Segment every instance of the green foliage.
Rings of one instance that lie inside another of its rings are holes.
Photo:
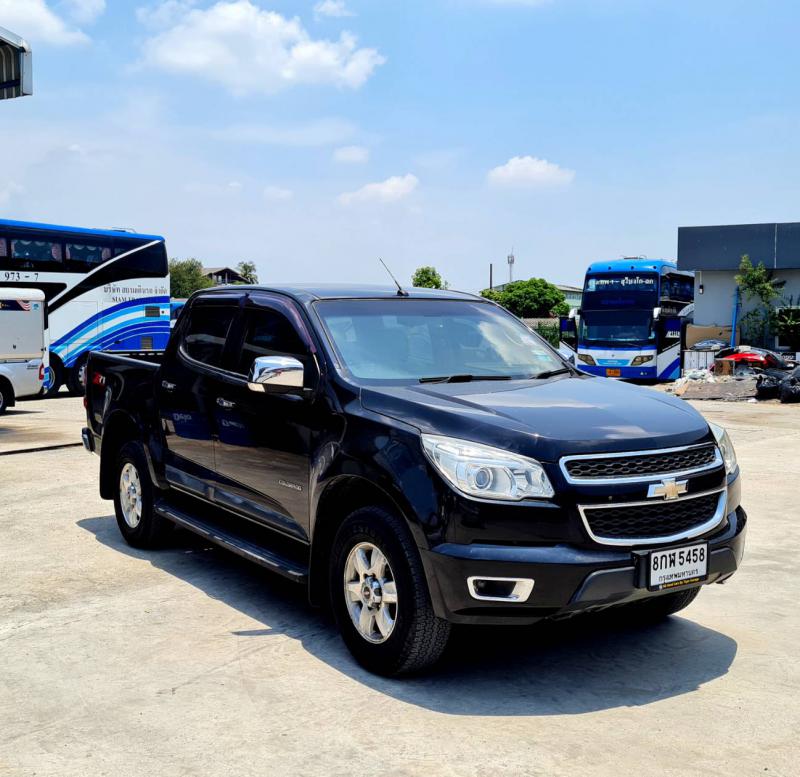
[[[558,322],[551,323],[539,322],[531,328],[552,345],[557,348],[559,347],[561,338],[560,327]]]
[[[411,281],[413,287],[424,288],[444,289],[448,288],[448,284],[442,278],[438,271],[432,266],[423,266],[418,268],[414,273]]]
[[[258,277],[255,263],[247,261],[241,261],[236,267],[237,272],[243,277],[245,283],[250,284],[258,284]]]
[[[569,314],[569,306],[563,293],[556,286],[541,278],[532,278],[524,281],[516,281],[505,285],[502,290],[482,290],[481,295],[502,305],[515,315],[521,318],[544,318]]]
[[[748,254],[741,256],[739,271],[735,278],[745,302],[750,309],[741,317],[742,340],[748,344],[763,347],[771,347],[770,334],[777,332],[777,320],[774,305],[781,295],[780,290],[786,282],[774,279],[772,271],[766,268],[762,261],[754,266]]]
[[[787,307],[775,312],[772,324],[775,333],[786,340],[790,349],[796,352],[800,351],[800,308],[795,307],[791,308]]]
[[[212,286],[213,282],[203,275],[202,263],[195,258],[181,259],[174,258],[169,260],[170,284],[170,293],[173,298],[185,298],[191,295],[194,291]]]

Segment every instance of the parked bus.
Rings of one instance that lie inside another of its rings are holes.
[[[164,349],[169,335],[170,314],[168,260],[163,237],[122,230],[88,229],[0,219],[0,286],[40,289],[46,297],[48,317],[49,366],[45,380],[45,392],[54,394],[64,382],[72,393],[81,393],[80,373],[90,350],[117,351],[146,351]]]
[[[570,352],[582,370],[591,374],[615,378],[672,380],[680,376],[681,345],[686,324],[690,323],[694,290],[693,274],[679,271],[674,262],[633,258],[616,261],[592,263],[586,273],[581,307],[562,320],[562,349]]]

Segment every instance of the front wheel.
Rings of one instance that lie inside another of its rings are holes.
[[[13,395],[9,386],[4,384],[3,382],[0,382],[0,415],[5,414],[11,402]]]
[[[153,510],[153,486],[150,479],[144,448],[140,442],[134,441],[124,444],[118,454],[116,465],[117,486],[114,496],[114,503],[117,522],[121,533],[128,544],[138,548],[151,548],[160,546],[171,529],[171,524]]]
[[[388,676],[406,674],[427,668],[439,659],[448,641],[450,624],[434,615],[424,572],[417,549],[404,522],[392,513],[377,507],[358,509],[345,520],[336,535],[330,562],[329,588],[332,608],[345,643],[358,662],[371,671]]]

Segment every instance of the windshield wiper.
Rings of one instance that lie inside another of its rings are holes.
[[[419,383],[452,383],[469,382],[477,380],[511,380],[513,376],[503,375],[484,375],[462,374],[454,374],[456,375],[445,376],[423,377],[419,379]]]
[[[570,373],[573,371],[565,367],[560,368],[542,372],[538,374],[531,376],[531,379],[545,379],[561,374]]]

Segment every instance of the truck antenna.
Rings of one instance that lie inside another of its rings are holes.
[[[403,290],[403,289],[382,258],[378,257],[380,262],[384,267],[396,285],[398,290],[396,296],[405,297],[409,296],[407,292]]]

